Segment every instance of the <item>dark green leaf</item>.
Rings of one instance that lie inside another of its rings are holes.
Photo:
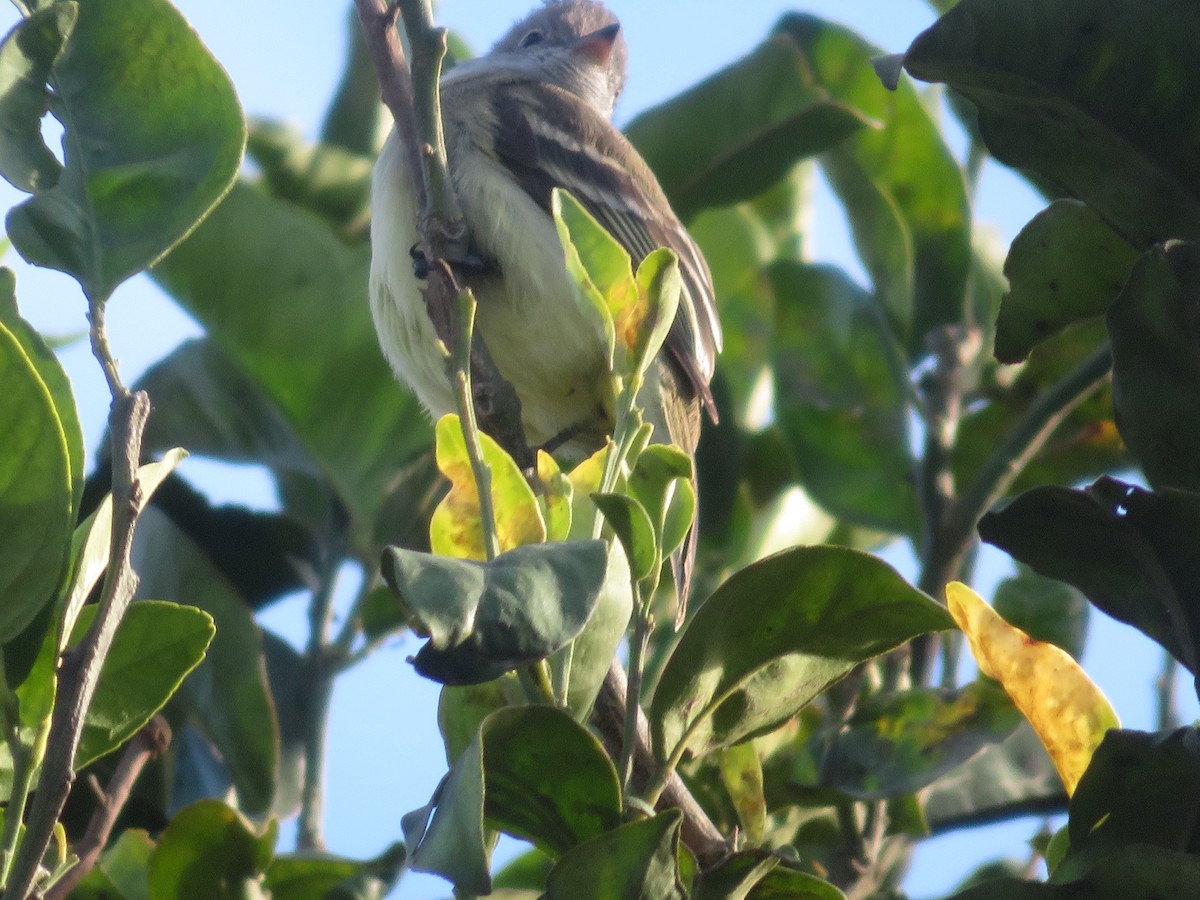
[[[1012,735],[1003,742],[992,746],[930,785],[925,794],[924,812],[930,828],[935,834],[966,825],[981,824],[1009,818],[1021,814],[1062,812],[1066,809],[1067,798],[1059,775],[1036,735],[1026,723],[1022,723]]]
[[[1042,574],[1074,585],[1104,612],[1141,630],[1195,671],[1195,648],[1200,637],[1200,495],[1174,490],[1148,492],[1105,477],[1084,491],[1045,487],[1025,493],[1005,507],[985,515],[979,524],[979,535]]]
[[[149,863],[149,900],[246,900],[248,888],[260,879],[272,859],[277,833],[277,825],[273,820],[261,834],[256,833],[241,815],[220,801],[208,800],[198,802],[177,814],[163,833]]]
[[[504,832],[529,840],[548,853],[558,855],[621,824],[620,789],[616,771],[596,737],[561,710],[540,706],[528,706],[498,710],[484,721],[478,738],[483,742],[483,774],[485,786],[485,814],[489,824]]]
[[[903,346],[912,358],[926,353],[925,334],[939,326],[958,323],[962,317],[971,257],[970,216],[963,175],[925,104],[910,82],[902,81],[893,92],[882,86],[870,62],[880,51],[843,26],[796,13],[783,19],[776,30],[793,38],[801,48],[819,83],[837,100],[861,110],[883,127],[860,130],[824,155],[820,163],[845,207],[857,248]]]
[[[1038,640],[1055,644],[1065,650],[1078,660],[1082,656],[1089,618],[1089,605],[1080,591],[1063,582],[1041,576],[1022,565],[1017,575],[1001,581],[995,591],[992,601],[993,608],[1003,619]]]
[[[413,663],[420,674],[446,684],[470,684],[488,681],[508,671],[546,658],[580,633],[595,608],[610,565],[617,558],[602,540],[523,545],[486,563],[437,556],[393,547],[384,552],[383,575],[399,598],[412,629],[429,640],[418,653]]]
[[[7,227],[15,247],[28,262],[71,273],[91,298],[105,299],[117,284],[157,260],[210,211],[233,182],[245,142],[244,121],[231,83],[179,12],[163,0],[94,0],[79,5],[78,19],[65,48],[52,67],[51,82],[55,89],[54,115],[63,123],[65,167],[54,186],[46,186],[8,214]]]
[[[71,459],[67,439],[52,396],[29,352],[13,331],[0,320],[0,395],[5,398],[0,410],[0,434],[4,435],[4,451],[0,459],[0,544],[5,550],[0,556],[0,643],[15,639],[52,598],[69,565],[71,530],[73,526]]]
[[[621,898],[625,900],[684,900],[687,895],[678,881],[676,863],[682,817],[678,810],[670,810],[651,818],[626,824],[598,836],[566,853],[551,871],[547,883],[546,900],[574,900],[585,896]]]
[[[27,193],[54,185],[63,168],[42,139],[41,122],[51,101],[47,86],[51,70],[75,24],[79,8],[73,1],[51,4],[34,12],[11,32],[0,46],[0,119],[5,126],[0,132],[0,174],[15,187]]]
[[[845,900],[845,895],[835,886],[814,875],[783,866],[777,866],[755,885],[748,895],[748,900]]]
[[[1080,896],[1070,889],[1038,882],[1025,881],[1015,877],[1005,877],[993,879],[954,894],[946,900],[1066,900]],[[1089,894],[1089,900],[1093,899]]]
[[[1035,345],[1082,318],[1102,315],[1122,288],[1137,257],[1137,251],[1086,205],[1074,200],[1057,200],[1028,223],[1014,240],[1003,268],[1011,289],[1004,295],[996,327],[995,357],[1006,363],[1022,361]]]
[[[263,886],[270,892],[271,900],[381,900],[398,876],[406,860],[406,852],[402,844],[394,844],[374,859],[361,861],[331,856],[326,854],[295,854],[275,857],[266,872]]]
[[[581,720],[585,720],[590,711],[628,629],[633,609],[632,585],[628,565],[623,553],[610,550],[606,574],[593,610],[580,634],[570,643],[570,680],[567,699],[568,705]],[[551,662],[557,665],[568,651],[564,647]]]
[[[769,270],[776,299],[775,394],[778,422],[796,457],[803,485],[823,507],[855,525],[908,534],[917,527],[917,502],[908,447],[905,391],[890,360],[897,356],[874,300],[837,268],[781,262]]]
[[[986,746],[1000,742],[1014,731],[1023,719],[996,682],[977,681],[955,692],[921,688],[894,694],[875,694],[859,705],[845,727],[838,732],[826,757],[825,776],[828,784],[859,799],[872,800],[899,796],[920,790],[969,759]]]
[[[212,616],[218,630],[205,660],[185,682],[175,701],[217,748],[238,789],[240,807],[251,814],[266,811],[271,805],[279,765],[280,741],[277,718],[267,682],[261,635],[246,604],[193,543],[162,513],[152,507],[145,510],[139,522],[132,555],[134,567],[141,577],[138,595],[169,599],[199,607]]]
[[[759,195],[785,174],[796,161],[827,149],[864,126],[868,120],[855,109],[833,98],[817,83],[794,42],[779,35],[769,38],[753,52],[677,97],[634,118],[625,131],[654,171],[676,212],[685,220],[706,207],[723,206]]]
[[[89,707],[74,762],[77,770],[120,746],[148,722],[176,691],[186,675],[200,663],[215,633],[212,617],[199,609],[167,602],[143,600],[130,606],[119,626],[111,648],[105,658],[96,692]],[[85,607],[76,624],[72,644],[79,643],[90,625],[97,607]]]
[[[1188,727],[1163,734],[1118,730],[1109,731],[1094,754],[1071,799],[1069,824],[1070,846],[1066,861],[1093,848],[1113,849],[1128,844],[1152,845],[1196,854],[1200,847],[1200,732]]]
[[[506,865],[493,879],[493,885],[496,890],[506,889],[536,891],[538,896],[543,892],[548,874],[553,865],[553,859],[535,848],[533,848],[520,855]]]
[[[1145,5],[1134,0],[1097,4],[1088,0],[1013,0],[999,4],[988,0],[964,0],[914,41],[906,55],[905,68],[919,79],[945,82],[977,105],[979,126],[990,152],[1013,168],[1036,172],[1070,195],[1083,199],[1139,249],[1172,236],[1200,237],[1200,138],[1194,128],[1194,97],[1200,94],[1200,75],[1193,36],[1200,31],[1200,8],[1189,2],[1169,2],[1148,16]]]
[[[1113,355],[1113,400],[1118,428],[1153,486],[1200,490],[1200,333],[1196,329],[1195,304],[1200,293],[1200,244],[1172,244],[1148,252],[1136,263],[1126,285],[1109,308],[1108,325]]]
[[[1179,898],[1196,896],[1200,891],[1200,857],[1194,854],[1135,844],[1126,846],[1099,848],[1066,860],[1057,868],[1051,881],[1062,889],[1054,898],[1074,898],[1085,897],[1089,900],[1130,900],[1134,898]]]
[[[762,851],[744,851],[731,854],[716,865],[702,873],[692,895],[693,900],[744,900],[756,884],[782,861],[779,857]]]
[[[861,663],[895,647],[918,634],[952,627],[947,612],[907,583],[890,566],[873,556],[844,548],[819,546],[797,548],[768,557],[734,574],[696,612],[667,663],[653,698],[650,716],[656,751],[665,760],[682,743],[696,756],[774,728]]]
[[[279,762],[271,812],[277,818],[284,819],[297,814],[301,806],[306,752],[311,710],[311,679],[303,656],[284,640],[265,628],[261,633],[267,678],[279,726],[280,745]]]
[[[380,353],[366,298],[369,248],[346,245],[311,215],[243,184],[235,187],[213,215],[155,269],[155,275],[175,298],[208,329],[209,338],[236,361],[244,375],[256,383],[331,483],[350,514],[351,545],[372,556],[376,516],[386,503],[401,467],[432,445],[430,426],[415,400],[395,382]]]

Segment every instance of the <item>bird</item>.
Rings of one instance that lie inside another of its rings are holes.
[[[694,457],[704,410],[716,421],[716,406],[709,387],[722,339],[711,274],[702,253],[672,209],[653,172],[611,120],[625,83],[628,51],[616,16],[597,0],[550,0],[511,28],[485,55],[457,63],[441,79],[441,106],[449,175],[468,230],[472,262],[455,270],[478,298],[476,324],[500,374],[513,386],[521,403],[522,427],[530,447],[555,446],[566,460],[579,460],[604,445],[614,425],[606,346],[578,301],[551,213],[552,190],[566,189],[628,252],[635,267],[656,248],[667,247],[678,256],[682,287],[677,316],[638,397],[656,442],[674,444]],[[381,349],[398,378],[409,386],[434,418],[455,410],[455,395],[409,252],[421,240],[404,142],[394,129],[381,150],[372,178],[370,305]],[[690,535],[684,560],[676,568],[676,581],[686,581],[695,549]]]

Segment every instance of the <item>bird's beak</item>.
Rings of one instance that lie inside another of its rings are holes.
[[[615,23],[579,38],[574,48],[574,52],[593,64],[602,67],[607,65],[620,30],[620,23]]]

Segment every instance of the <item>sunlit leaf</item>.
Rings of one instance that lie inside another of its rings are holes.
[[[665,667],[652,701],[650,716],[657,753],[665,760],[683,744],[694,756],[738,742],[777,726],[858,665],[924,632],[949,628],[952,622],[942,608],[910,586],[887,564],[870,555],[838,547],[800,547],[771,556],[734,574],[695,612]]]
[[[1033,726],[1054,761],[1069,794],[1073,791],[1106,731],[1120,726],[1115,712],[1099,689],[1066,652],[1052,645],[1034,641],[1023,632],[1007,624],[976,594],[966,585],[954,582],[947,586],[948,609],[967,636],[981,672],[1000,681],[1013,701]]]
[[[762,841],[766,823],[767,803],[763,788],[763,774],[760,759],[752,741],[721,749],[719,755],[719,765],[722,782],[737,812],[740,825],[749,847],[757,847]]]
[[[205,800],[188,807],[175,815],[161,836],[149,862],[149,899],[157,900],[245,900],[247,890],[258,881],[272,859],[279,825],[272,820],[261,832],[256,831],[241,814],[217,800]]]
[[[436,456],[439,469],[451,481],[451,490],[435,510],[430,525],[431,549],[433,553],[463,559],[483,560],[485,556],[479,501],[479,493],[458,415],[444,415],[436,425]],[[491,473],[491,496],[495,518],[495,529],[501,553],[526,544],[540,543],[546,539],[546,527],[532,490],[518,466],[490,436],[479,432],[483,461]]]

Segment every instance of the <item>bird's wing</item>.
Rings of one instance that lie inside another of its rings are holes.
[[[656,249],[667,246],[678,256],[683,288],[679,310],[666,340],[666,349],[694,392],[715,421],[716,411],[709,385],[722,341],[711,276],[703,255],[672,211],[653,173],[626,139],[612,124],[571,94],[549,85],[517,81],[497,93],[492,109],[497,125],[495,149],[498,157],[525,191],[549,213],[552,188],[568,190],[629,253],[635,266]]]

